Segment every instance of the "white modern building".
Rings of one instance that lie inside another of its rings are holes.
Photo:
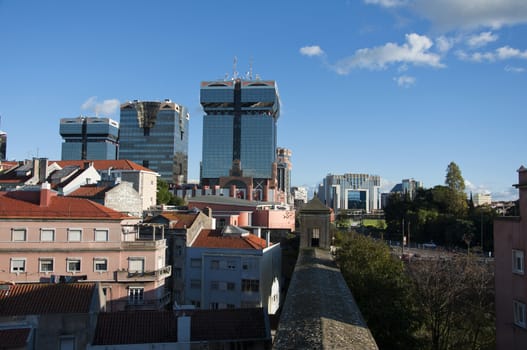
[[[319,186],[318,197],[325,205],[333,209],[337,214],[339,210],[360,210],[368,213],[380,209],[380,176],[376,175],[347,173],[342,175],[329,174],[324,178],[323,183]]]
[[[281,251],[280,244],[270,244],[268,240],[259,237],[235,226],[227,226],[220,230],[203,230],[186,249],[185,298],[185,303],[203,309],[243,308],[262,307],[266,309],[269,314],[275,314],[280,306],[281,262]]]

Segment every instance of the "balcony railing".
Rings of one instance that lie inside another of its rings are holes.
[[[117,271],[117,282],[136,281],[141,281],[145,282],[152,281],[157,281],[169,277],[171,274],[171,266],[169,265],[160,269],[152,271],[130,271],[126,270],[122,271]]]

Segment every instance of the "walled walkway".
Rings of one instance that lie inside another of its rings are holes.
[[[281,315],[276,336],[272,348],[277,350],[288,349],[342,349],[379,350],[370,332],[340,271],[332,259],[329,251],[316,248],[304,248],[300,251]]]

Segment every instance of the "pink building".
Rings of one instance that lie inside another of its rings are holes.
[[[109,302],[107,307],[109,311],[128,309],[159,309],[171,300],[165,289],[165,278],[171,275],[171,268],[165,264],[166,241],[161,227],[152,234],[152,226],[146,230],[140,223],[140,218],[125,216],[121,213],[86,199],[57,196],[56,192],[49,190],[49,184],[45,183],[39,191],[13,191],[0,193],[0,280],[18,283],[31,282],[66,282],[82,280],[100,282]],[[146,236],[140,233],[151,232]]]
[[[519,190],[519,197],[520,217],[498,217],[494,222],[495,276],[496,336],[497,350],[520,349],[527,349],[527,277],[525,269],[525,257],[527,250],[527,169],[522,166],[518,171],[520,180],[516,186]]]

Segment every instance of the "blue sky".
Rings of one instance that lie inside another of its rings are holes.
[[[8,159],[22,160],[36,156],[59,160],[62,141],[58,131],[60,118],[99,114],[119,120],[118,104],[131,100],[161,100],[167,98],[186,106],[190,110],[189,178],[198,180],[202,137],[202,115],[199,103],[199,83],[204,80],[222,79],[227,74],[232,75],[236,56],[236,71],[243,75],[252,64],[253,75],[277,81],[282,103],[278,140],[279,146],[292,149],[293,185],[316,186],[327,173],[367,173],[380,175],[386,190],[404,178],[422,180],[426,188],[444,183],[447,166],[452,160],[459,165],[468,189],[474,192],[490,192],[494,199],[516,199],[517,168],[526,163],[527,136],[527,2],[523,0],[429,0],[231,1],[227,0],[193,1],[44,1],[0,0],[0,128],[8,134]]]

